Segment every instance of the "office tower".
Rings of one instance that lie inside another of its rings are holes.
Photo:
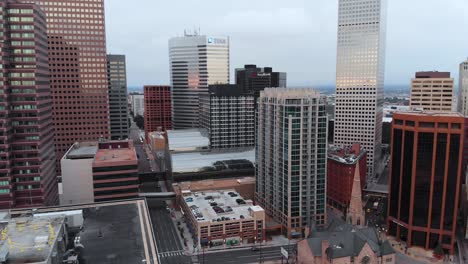
[[[326,225],[326,174],[327,152],[327,116],[325,110],[325,100],[317,91],[310,89],[267,88],[260,93],[256,126],[256,202],[263,207],[269,216],[282,225],[287,237],[301,236],[301,232],[304,227],[322,226]]]
[[[135,116],[139,115],[143,116],[144,114],[144,94],[134,93],[129,95],[130,99],[130,110],[134,117]]]
[[[210,85],[208,94],[200,96],[200,127],[206,128],[209,132],[210,142],[210,147],[214,149],[225,148],[239,148],[254,147],[255,137],[254,130],[255,126],[254,95],[244,94],[238,85],[223,84],[225,85]]]
[[[109,89],[109,99],[110,121],[110,131],[112,140],[124,139],[128,138],[129,131],[128,124],[128,114],[127,91],[126,70],[125,55],[107,55],[107,70]]]
[[[145,136],[147,137],[150,132],[156,131],[160,128],[165,131],[172,129],[171,98],[171,86],[163,86],[145,85],[144,88],[144,120]]]
[[[386,9],[386,0],[357,0],[353,1],[339,0],[337,56],[336,81],[336,93],[334,139],[334,145],[348,146],[360,142],[367,152],[367,182],[374,180],[375,171],[380,165],[376,162],[379,158],[381,139],[385,53]]]
[[[454,91],[454,79],[450,77],[450,72],[441,72],[433,71],[431,72],[416,72],[415,77],[411,80],[410,103],[411,109],[417,110],[441,112],[452,112],[452,108]]]
[[[393,114],[390,179],[388,214],[388,234],[399,240],[405,241],[408,247],[418,246],[427,249],[434,249],[440,244],[448,253],[453,254],[459,201],[459,194],[461,188],[465,118],[457,113],[413,112]]]
[[[236,83],[243,91],[245,93],[253,94],[255,97],[255,103],[260,93],[264,88],[271,87],[281,87],[286,88],[286,72],[273,72],[272,67],[267,67],[261,68],[254,65],[245,65],[244,68],[239,68],[235,69],[235,73]]]
[[[47,51],[46,18],[43,12],[37,5],[28,3],[20,3],[16,1],[0,1],[0,48],[1,52],[0,63],[0,176],[0,209],[19,207],[34,207],[58,204],[58,192],[55,177],[55,156],[53,143],[52,104],[50,93],[49,71]]]
[[[25,0],[22,2],[30,2],[38,4],[45,13],[47,21],[47,29],[50,75],[50,84],[52,96],[52,112],[55,135],[54,140],[57,164],[56,172],[60,175],[60,160],[65,152],[77,141],[84,141],[95,140],[101,137],[110,138],[109,106],[106,55],[105,23],[104,16],[104,0],[89,0],[85,1],[67,0]]]
[[[169,40],[169,53],[172,91],[173,125],[174,129],[199,127],[199,96],[207,93],[208,85],[213,84],[224,84],[229,83],[229,38],[225,37],[216,37],[200,35],[196,32],[195,34],[186,34],[182,37],[174,37]]]
[[[330,147],[328,150],[327,173],[327,201],[329,205],[343,212],[344,212],[349,208],[351,200],[351,196],[355,180],[354,180],[357,169],[359,171],[358,176],[360,184],[359,187],[361,191],[364,187],[366,176],[366,151],[357,143],[351,146],[343,147]]]
[[[459,90],[458,107],[458,112],[462,113],[464,116],[468,116],[468,59],[466,60],[460,64],[459,71],[459,84],[458,88]]]

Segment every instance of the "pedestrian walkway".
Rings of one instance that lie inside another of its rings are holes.
[[[157,254],[161,257],[167,257],[176,256],[180,256],[184,255],[184,251],[178,250],[180,251],[176,251],[164,252]]]

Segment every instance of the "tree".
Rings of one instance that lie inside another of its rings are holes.
[[[144,118],[140,115],[136,115],[134,119],[134,121],[136,124],[140,129],[144,129]]]

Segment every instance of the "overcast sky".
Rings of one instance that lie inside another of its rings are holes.
[[[201,28],[201,33],[207,35],[230,36],[231,83],[234,69],[247,64],[256,64],[260,66],[272,66],[274,70],[287,72],[288,86],[302,85],[318,86],[335,84],[336,45],[338,0],[173,0],[169,1],[157,0],[106,0],[107,52],[115,54],[126,54],[128,86],[141,86],[145,84],[169,84],[168,38],[183,35],[184,29]],[[424,70],[450,71],[454,77],[458,80],[458,64],[468,57],[468,0],[388,0],[387,40],[386,55],[386,84],[408,84],[415,71]]]

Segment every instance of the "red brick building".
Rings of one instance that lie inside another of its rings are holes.
[[[356,166],[359,166],[361,189],[365,186],[366,173],[367,169],[366,160],[366,151],[358,144],[353,144],[353,145],[345,148],[333,147],[328,150],[327,171],[327,203],[331,206],[340,210],[345,211],[350,203]]]
[[[0,1],[0,66],[0,120],[0,209],[19,207],[35,207],[53,205],[58,202],[58,191],[54,173],[55,165],[55,156],[53,142],[54,133],[52,123],[50,88],[45,14],[36,4],[9,1]]]
[[[138,171],[138,162],[135,149],[132,141],[109,141],[107,142],[99,142],[97,151],[92,165],[93,177],[94,201],[98,202],[110,200],[134,198],[138,197],[139,186]]]
[[[457,219],[462,178],[462,171],[466,118],[459,113],[407,112],[393,114],[390,177],[388,215],[388,235],[405,242],[408,248],[415,246],[430,250],[440,246],[451,256],[454,252],[455,234],[457,226]]]
[[[148,133],[155,131],[157,131],[160,126],[164,131],[172,129],[172,118],[171,95],[171,86],[161,86],[145,85],[144,88],[144,118],[145,136],[148,137]]]
[[[55,135],[54,139],[57,163],[57,174],[60,174],[60,160],[65,152],[76,142],[91,141],[96,140],[101,137],[110,138],[109,108],[106,51],[106,44],[104,10],[104,0],[26,0],[23,2],[32,2],[38,4],[45,13],[47,20],[47,30],[50,77],[50,85],[52,96],[52,112]]]

